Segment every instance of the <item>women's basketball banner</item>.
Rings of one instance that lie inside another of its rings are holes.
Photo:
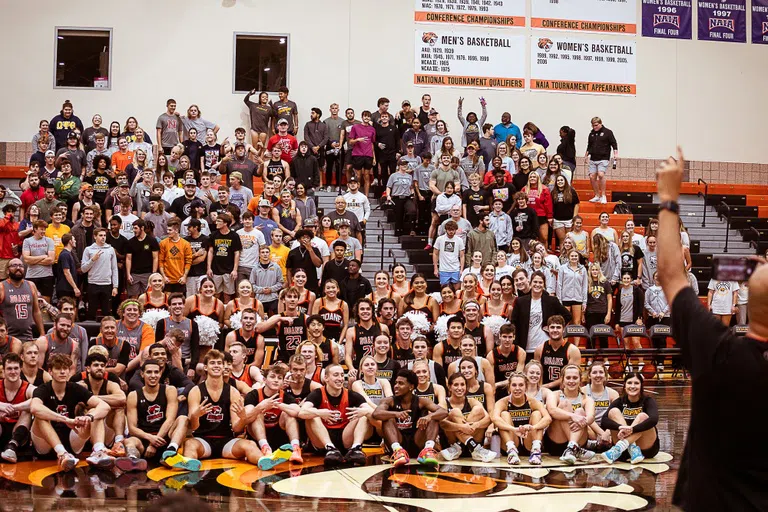
[[[637,91],[636,76],[636,41],[616,40],[581,39],[567,37],[542,37],[532,36],[531,45],[531,64],[530,87],[533,91],[543,91],[573,93],[627,95],[635,95]]]
[[[679,39],[692,39],[692,0],[642,0],[642,36],[649,37]]]
[[[415,65],[414,84],[418,86],[433,87],[439,86],[502,89],[525,89],[525,36],[510,36],[503,32],[452,31],[436,28],[435,31],[417,30],[415,36]]]
[[[752,44],[768,44],[768,0],[752,0]]]
[[[698,5],[698,40],[737,42],[746,42],[746,0],[729,0],[709,1],[699,0]]]
[[[497,27],[524,27],[526,15],[525,8],[525,0],[415,0],[415,21],[429,23],[448,23],[458,25],[479,25]]]
[[[637,24],[636,0],[531,0],[531,26],[538,29],[612,33],[637,34]]]

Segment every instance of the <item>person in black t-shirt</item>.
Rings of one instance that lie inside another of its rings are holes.
[[[473,227],[478,225],[482,215],[490,212],[488,197],[489,192],[481,187],[481,177],[476,173],[470,175],[468,179],[470,187],[462,193],[463,213],[463,217],[467,219]]]
[[[56,295],[58,298],[67,297],[81,297],[81,292],[78,286],[78,275],[77,271],[78,265],[76,262],[74,254],[75,246],[75,238],[69,233],[65,233],[62,237],[61,242],[64,247],[59,255],[58,264],[54,266],[56,281]]]
[[[346,259],[345,256],[347,245],[344,241],[338,240],[332,244],[333,256],[335,257],[325,264],[322,272],[321,287],[323,287],[328,280],[333,279],[340,283],[349,276],[348,268],[350,260]]]
[[[204,157],[203,146],[201,142],[197,140],[198,134],[196,129],[191,127],[188,132],[189,138],[182,143],[184,147],[184,155],[189,156],[191,168],[197,171],[202,170],[204,165]]]
[[[109,223],[109,230],[107,231],[106,242],[115,250],[117,261],[119,282],[118,280],[118,294],[112,298],[112,309],[113,316],[118,317],[117,310],[121,301],[120,297],[126,286],[124,269],[126,256],[128,249],[128,241],[120,232],[122,221],[120,217],[115,215],[110,218]]]
[[[34,392],[30,405],[30,410],[34,418],[31,431],[33,445],[38,454],[44,455],[55,449],[62,471],[72,471],[79,461],[72,453],[79,454],[89,438],[93,444],[93,454],[86,459],[89,465],[104,469],[110,468],[114,463],[114,458],[107,455],[104,443],[104,420],[110,411],[109,405],[94,395],[86,388],[68,381],[70,369],[73,365],[71,358],[64,354],[55,354],[50,358],[49,365],[53,380],[37,388]],[[80,404],[86,404],[84,414],[78,415]]]
[[[174,200],[168,210],[169,213],[177,216],[182,221],[190,216],[191,208],[191,203],[196,199],[197,183],[195,179],[186,179],[184,182],[184,195],[175,199]]]
[[[514,197],[517,190],[514,184],[506,183],[505,178],[506,172],[502,169],[497,169],[494,173],[494,181],[488,188],[487,200],[491,208],[494,200],[499,199],[503,202],[502,210],[511,216],[511,212],[515,205]]]
[[[217,293],[222,294],[222,300],[226,303],[231,299],[235,292],[235,283],[242,246],[240,236],[229,229],[233,219],[229,213],[218,215],[216,221],[216,231],[211,234],[207,263],[207,274],[214,282]]]
[[[207,274],[207,256],[210,245],[210,237],[201,234],[202,225],[199,219],[191,219],[187,226],[188,236],[183,238],[190,243],[193,255],[192,264],[189,271],[187,281],[187,296],[194,295],[197,291],[197,285],[199,278]]]
[[[154,236],[148,236],[146,232],[146,223],[142,218],[133,222],[134,237],[129,240],[126,246],[126,272],[128,283],[127,292],[130,297],[137,297],[147,290],[150,273],[157,272],[159,255],[159,244]]]
[[[347,304],[350,311],[353,311],[354,307],[358,300],[372,293],[372,287],[370,281],[365,277],[360,274],[361,263],[358,259],[353,259],[349,262],[348,271],[348,276],[340,282],[342,291],[342,298]]]
[[[300,245],[290,251],[287,258],[286,267],[288,270],[289,281],[293,280],[293,274],[295,270],[301,268],[305,270],[307,275],[307,281],[305,288],[317,294],[319,290],[318,286],[317,271],[317,267],[322,266],[322,259],[320,251],[311,245],[312,235],[311,231],[306,229],[302,229],[296,232],[296,240],[298,240]]]

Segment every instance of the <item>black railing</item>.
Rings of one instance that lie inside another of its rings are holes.
[[[755,239],[750,241],[749,243],[751,247],[752,247],[757,251],[759,251],[760,247],[760,241],[761,235],[759,231],[753,226],[749,226],[749,231],[754,233],[755,237]]]
[[[398,261],[397,263],[397,258],[393,250],[394,249],[389,249],[388,252],[388,256],[392,258],[392,262],[389,267],[390,274],[393,270],[396,265],[397,267]],[[383,262],[382,264],[382,270],[383,268]]]
[[[730,230],[731,214],[731,209],[729,205],[725,201],[721,201],[719,207],[723,207],[723,209],[727,212],[726,217],[727,222],[726,227],[726,238],[724,250],[724,254],[728,252],[729,235]],[[723,215],[722,210],[717,213],[721,216]]]
[[[700,185],[703,183],[705,187],[705,190],[703,195],[704,199],[703,218],[702,224],[701,226],[702,228],[706,227],[706,216],[708,204],[708,183],[700,177],[697,181],[697,184]],[[700,196],[703,194],[699,191],[698,195]]]

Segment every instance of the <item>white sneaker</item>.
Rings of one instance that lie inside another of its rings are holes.
[[[482,445],[477,445],[472,454],[472,459],[478,461],[488,463],[494,461],[498,456],[498,454],[481,446]]]
[[[379,182],[378,183],[378,179],[374,179],[371,185],[374,186],[378,186]]]
[[[589,202],[596,203],[600,201],[601,197],[596,195],[591,199],[590,198]]]
[[[637,368],[637,372],[642,373],[644,366],[644,362],[640,362]]]
[[[115,458],[108,455],[103,449],[99,451],[94,451],[90,456],[86,458],[86,461],[89,465],[104,469],[111,468],[114,464]]]
[[[664,366],[663,364],[659,364],[658,366],[657,364],[657,372],[660,374],[664,372]]]
[[[599,198],[599,203],[604,204],[608,203],[607,202],[607,197],[604,195]]]
[[[462,450],[461,446],[457,442],[440,451],[441,457],[446,461],[451,461],[456,459],[460,457]]]

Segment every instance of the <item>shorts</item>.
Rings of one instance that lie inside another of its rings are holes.
[[[351,161],[353,169],[358,170],[372,170],[373,166],[373,158],[365,156],[352,156]]]
[[[134,282],[127,285],[127,293],[129,296],[133,296],[137,297],[143,293],[147,292],[148,288],[148,282],[150,273],[143,273],[139,274],[131,273],[131,277],[133,278]]]
[[[441,286],[448,284],[456,284],[460,283],[460,272],[456,271],[457,272],[447,272],[439,271],[439,278]]]
[[[54,429],[66,451],[72,454],[77,455],[81,453],[85,445],[89,440],[89,438],[82,438],[76,434],[74,430],[68,430],[64,431],[60,429]],[[53,447],[49,446],[46,440],[37,436],[30,430],[30,435],[33,447],[39,455],[46,455],[52,451]]]
[[[338,450],[344,450],[345,448],[343,441],[343,434],[344,428],[326,428],[331,442]]]
[[[609,160],[603,160],[597,161],[589,160],[588,165],[588,174],[592,175],[598,172],[604,173],[608,170],[609,164]]]
[[[400,431],[401,436],[402,438],[400,443],[402,447],[406,450],[411,458],[417,458],[420,452],[423,447],[419,447],[416,443],[415,438],[415,432],[408,432]]]
[[[562,303],[563,305],[568,307],[577,306],[581,306],[583,303],[580,301],[563,301]]]
[[[163,452],[167,450],[167,447],[170,442],[169,438],[166,436],[165,438],[166,444],[162,447],[156,449],[155,454],[151,457],[146,457],[146,453],[143,457],[149,461],[156,462],[161,462]],[[143,445],[144,451],[150,446],[149,442],[139,438],[135,438]]]
[[[202,458],[232,458],[232,450],[239,438],[228,438],[224,437],[220,438],[206,438],[194,437],[194,439],[198,441],[203,446],[204,450]]]
[[[290,440],[286,432],[278,425],[266,428],[266,439],[270,447],[274,449],[286,444],[290,444]]]
[[[561,456],[567,447],[567,443],[557,443],[551,440],[549,436],[545,434],[543,442],[543,451],[553,456]]]
[[[555,219],[554,221],[553,219],[553,227],[554,229],[558,229],[563,228],[568,229],[572,228],[573,222],[572,220],[559,220]]]
[[[53,292],[54,284],[54,279],[51,275],[50,277],[29,278],[25,279],[35,284],[40,295],[47,297],[51,297]]]
[[[230,273],[221,275],[213,275],[213,281],[215,285],[216,289],[216,293],[224,293],[232,296],[235,292],[235,285]]]
[[[185,286],[185,292],[187,297],[190,297],[196,294],[199,290],[199,284],[201,280],[204,276],[188,276]],[[168,285],[166,285],[165,290],[168,291]]]

